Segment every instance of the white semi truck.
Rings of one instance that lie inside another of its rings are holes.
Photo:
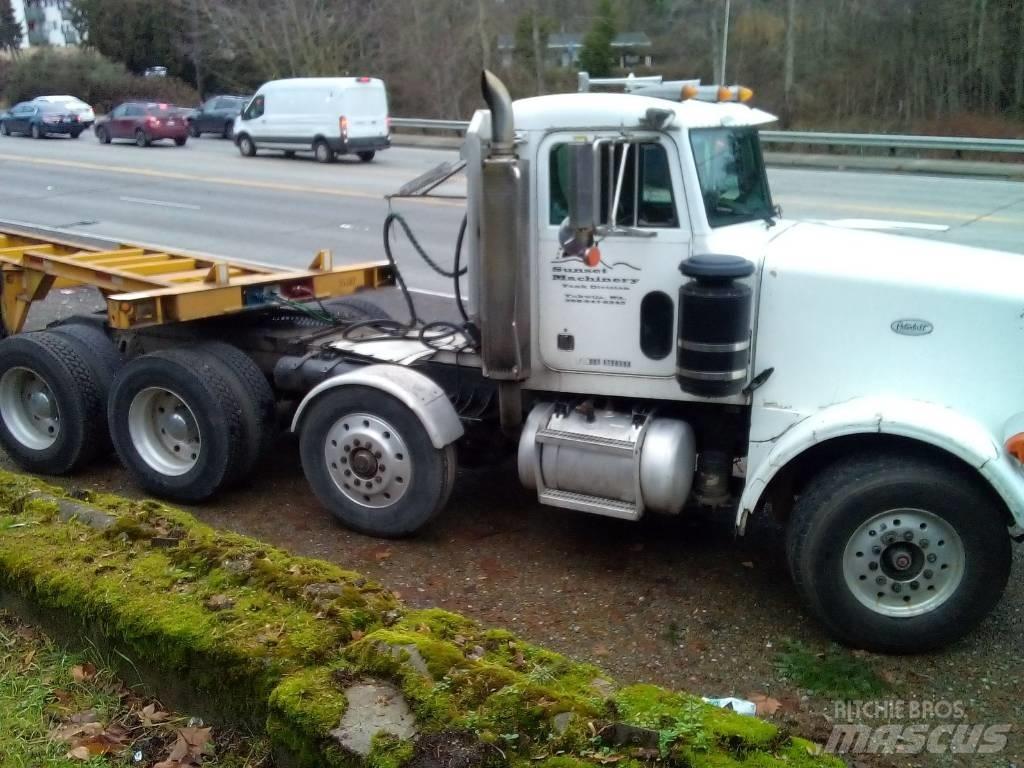
[[[739,102],[737,89],[722,89],[719,101],[665,99],[666,92],[560,94],[513,102],[499,80],[485,71],[482,83],[487,106],[470,123],[462,154],[467,185],[463,322],[390,321],[365,300],[340,299],[291,278],[251,277],[234,305],[213,311],[172,290],[120,295],[109,285],[107,318],[78,318],[47,331],[16,334],[0,343],[0,441],[15,459],[36,472],[69,472],[96,453],[97,434],[107,435],[134,479],[154,495],[195,502],[243,479],[272,438],[274,404],[289,404],[305,473],[320,502],[348,527],[381,537],[413,534],[444,507],[455,480],[459,454],[516,452],[519,477],[541,504],[631,520],[705,507],[732,516],[741,535],[752,515],[770,515],[787,525],[787,557],[796,586],[812,612],[843,642],[879,651],[908,652],[939,647],[968,633],[996,605],[1010,576],[1012,539],[1024,534],[1024,371],[1018,357],[1024,338],[1024,260],[1012,254],[782,219],[769,190],[757,133],[773,116]],[[7,248],[6,285],[40,267]],[[14,297],[4,296],[5,322],[20,311]],[[358,285],[386,283],[394,259],[377,276]],[[429,190],[441,174],[413,186]]]

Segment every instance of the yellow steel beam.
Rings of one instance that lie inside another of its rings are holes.
[[[19,333],[23,329],[31,304],[46,297],[54,282],[54,276],[34,271],[5,268],[2,273],[3,281],[0,293],[0,309],[4,329],[8,335]]]

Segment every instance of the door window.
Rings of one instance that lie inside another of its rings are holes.
[[[127,105],[120,105],[114,109],[111,114],[111,118],[117,119],[125,117],[127,113]]]
[[[146,113],[142,106],[138,105],[127,105],[125,113],[125,117],[137,117],[142,116]]]
[[[265,98],[263,95],[259,95],[254,98],[245,111],[243,118],[247,120],[261,117],[264,113],[265,109]]]
[[[621,142],[601,144],[599,154],[601,179],[599,191],[600,199],[600,224],[610,224],[609,210],[618,198],[614,225],[642,228],[678,228],[679,224],[666,150],[660,143],[652,141],[639,143]],[[566,144],[558,144],[552,150],[549,161],[550,193],[550,224],[559,225],[568,216],[568,153]]]

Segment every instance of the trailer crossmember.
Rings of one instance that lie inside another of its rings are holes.
[[[98,289],[106,299],[109,326],[121,330],[214,317],[289,301],[322,300],[393,284],[393,272],[385,260],[335,267],[330,251],[320,251],[305,271],[197,256],[124,244],[105,247],[55,238],[46,234],[0,228],[0,264],[2,268],[2,326],[7,335],[22,331],[32,303],[46,298],[52,287],[84,285]]]

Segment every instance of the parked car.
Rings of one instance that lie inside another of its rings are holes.
[[[227,139],[232,138],[234,121],[248,102],[251,97],[243,96],[220,95],[209,98],[194,112],[189,122],[190,132],[193,137],[198,137],[205,133],[215,133]]]
[[[108,115],[97,120],[95,126],[95,134],[101,143],[109,144],[113,139],[123,139],[134,140],[139,147],[147,147],[154,141],[169,139],[179,146],[185,145],[188,137],[187,119],[180,113],[182,108],[163,103],[141,102],[126,102],[115,107]]]
[[[86,128],[92,125],[95,120],[95,114],[93,109],[90,105],[74,96],[66,95],[44,95],[34,98],[32,103],[43,103],[63,105],[68,111],[78,116],[79,122]]]
[[[64,134],[76,138],[86,129],[76,114],[70,113],[62,104],[23,102],[16,105],[0,116],[0,132],[5,136],[18,133],[40,139],[53,134]]]
[[[364,163],[371,161],[377,151],[390,146],[390,123],[385,85],[380,79],[366,77],[338,77],[334,78],[300,78],[272,81],[264,84],[235,121],[234,130],[236,144],[244,157],[252,157],[261,149],[282,150],[288,156],[300,151],[311,151],[319,162],[333,162],[339,154],[355,153]]]

